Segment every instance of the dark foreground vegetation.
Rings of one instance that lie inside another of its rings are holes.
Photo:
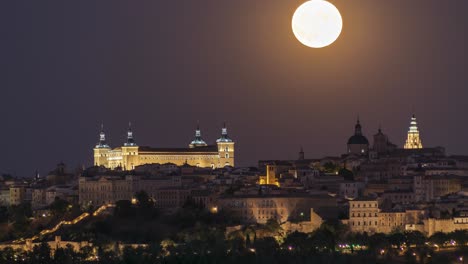
[[[221,212],[214,214],[189,201],[184,208],[170,215],[162,214],[155,208],[153,203],[145,193],[139,193],[135,205],[128,201],[119,201],[111,215],[94,217],[78,225],[61,229],[58,233],[40,238],[44,242],[35,246],[33,250],[28,252],[6,248],[0,251],[0,263],[74,264],[79,263],[136,263],[140,264],[153,263],[264,263],[272,264],[283,263],[461,263],[468,254],[468,235],[466,231],[457,231],[449,234],[437,233],[430,237],[425,237],[421,232],[403,232],[396,230],[391,234],[353,234],[346,227],[338,222],[326,222],[318,229],[311,233],[298,233],[285,234],[278,222],[270,221],[261,225],[240,226],[227,232],[225,228],[236,224],[236,220]],[[60,235],[63,241],[89,241],[93,245],[76,251],[71,246],[61,249],[53,250],[45,242],[53,240],[55,235]],[[62,213],[62,205],[56,213]]]

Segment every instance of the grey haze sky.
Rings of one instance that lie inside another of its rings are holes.
[[[141,1],[4,1],[0,3],[0,96],[1,130],[0,172],[30,177],[37,168],[44,174],[62,160],[71,168],[92,163],[92,148],[97,141],[100,123],[104,122],[109,142],[115,147],[123,143],[128,122],[132,121],[136,142],[140,145],[167,147],[185,147],[192,138],[199,119],[205,141],[212,142],[219,136],[222,123],[227,120],[230,135],[236,142],[236,160],[238,165],[255,165],[258,159],[295,158],[301,144],[308,158],[343,154],[348,136],[352,134],[356,117],[360,115],[364,133],[370,140],[380,124],[393,142],[401,146],[404,142],[412,109],[416,110],[424,146],[445,146],[449,154],[468,152],[467,91],[467,51],[468,1],[448,0],[332,0],[343,16],[343,32],[335,43],[323,49],[311,49],[300,44],[293,35],[290,24],[293,12],[303,1],[270,0],[266,1],[255,0]]]

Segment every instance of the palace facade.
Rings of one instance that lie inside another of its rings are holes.
[[[121,168],[124,170],[133,170],[137,166],[148,164],[159,164],[172,163],[179,166],[186,164],[199,167],[221,168],[227,166],[235,166],[234,155],[234,141],[228,137],[226,125],[222,128],[221,137],[216,140],[216,145],[209,145],[201,138],[201,129],[197,126],[194,139],[187,148],[157,148],[137,145],[133,137],[133,133],[130,124],[127,134],[127,142],[121,146],[116,148],[111,148],[106,142],[105,133],[101,127],[100,139],[94,148],[94,166],[103,166],[110,169]]]

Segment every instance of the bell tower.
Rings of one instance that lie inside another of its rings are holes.
[[[232,139],[228,136],[226,124],[224,123],[221,133],[221,137],[218,139],[216,141],[218,147],[219,157],[219,164],[215,167],[235,166],[234,161],[234,143]]]
[[[409,129],[406,142],[404,146],[405,149],[419,149],[423,148],[418,129],[415,115],[413,113],[411,120]]]

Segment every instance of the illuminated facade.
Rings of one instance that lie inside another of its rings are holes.
[[[140,165],[149,164],[159,164],[172,163],[179,166],[186,164],[199,167],[221,168],[227,166],[234,166],[234,141],[228,137],[226,125],[223,126],[220,138],[216,140],[216,145],[207,145],[201,136],[201,132],[198,126],[195,132],[195,139],[190,143],[188,148],[155,148],[142,146],[138,146],[135,142],[132,130],[130,125],[127,134],[127,142],[123,146],[112,149],[106,142],[105,133],[101,127],[100,140],[94,148],[94,165],[114,169],[119,167],[125,170],[131,170]]]
[[[279,188],[279,181],[280,175],[277,169],[277,166],[271,165],[267,165],[266,168],[266,175],[264,176],[259,176],[259,184],[264,185],[277,185]]]
[[[280,182],[279,182],[282,177],[282,174],[288,174],[291,167],[291,166],[292,165],[287,162],[276,161],[266,165],[265,175],[260,175],[259,178],[259,184],[262,185],[275,185],[279,187],[280,187]]]
[[[219,208],[227,211],[231,217],[239,220],[243,223],[265,223],[270,219],[274,219],[281,223],[292,220],[303,221],[311,219],[311,215],[314,211],[331,210],[328,208],[336,208],[336,200],[330,196],[302,194],[275,194],[255,195],[231,195],[220,197],[218,201]]]
[[[411,117],[410,127],[408,133],[406,142],[404,146],[405,149],[419,149],[423,148],[418,129],[415,115],[413,114],[412,119]]]

